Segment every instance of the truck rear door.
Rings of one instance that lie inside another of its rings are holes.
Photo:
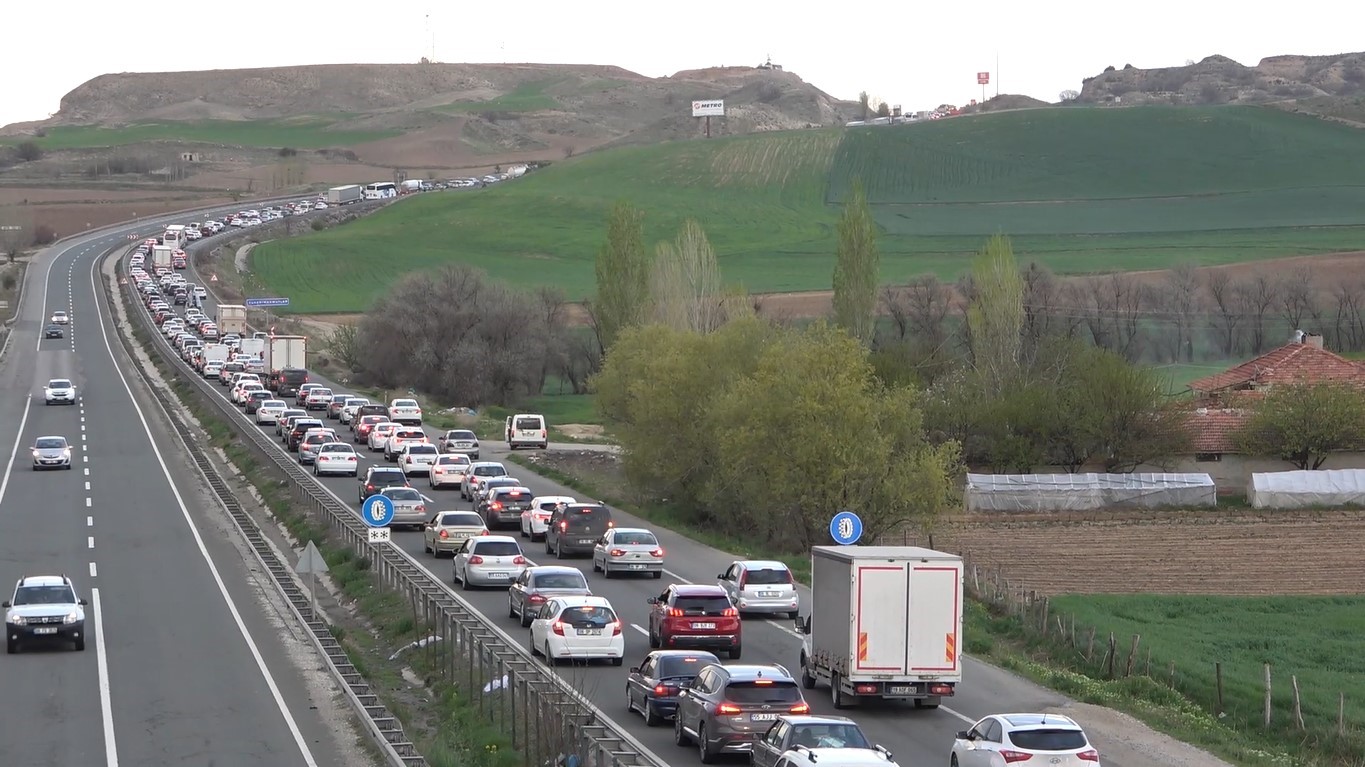
[[[962,604],[962,570],[960,561],[910,563],[909,609],[911,618],[908,631],[909,643],[907,665],[910,674],[940,675],[949,676],[961,673],[960,645]]]
[[[949,676],[960,673],[961,564],[949,560],[940,562],[897,562],[855,563],[855,602],[854,623],[855,671],[872,675],[913,676]]]

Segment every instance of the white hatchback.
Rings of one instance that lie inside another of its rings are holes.
[[[623,622],[606,598],[597,596],[566,596],[549,599],[532,622],[530,628],[532,653],[543,655],[547,663],[553,665],[563,660],[609,659],[613,665],[622,666],[624,651]]]
[[[969,730],[957,733],[949,760],[960,767],[997,767],[1001,765],[1036,761],[1059,767],[1100,767],[1099,752],[1089,742],[1082,728],[1073,719],[1057,714],[1018,713],[990,715],[980,720]]]
[[[469,538],[461,548],[456,552],[453,565],[453,580],[467,590],[476,586],[495,586],[508,587],[529,564],[515,538],[507,536],[486,535]]]
[[[540,496],[533,499],[531,503],[531,508],[523,512],[521,516],[521,535],[534,541],[543,539],[548,529],[548,522],[556,508],[561,505],[567,505],[577,503],[575,498],[567,496]]]

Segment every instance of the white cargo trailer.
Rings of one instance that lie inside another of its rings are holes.
[[[830,685],[833,707],[843,709],[862,699],[914,700],[916,707],[936,708],[944,697],[952,696],[962,677],[963,562],[959,556],[918,547],[870,546],[818,546],[812,548],[812,582],[811,615],[796,620],[797,631],[804,636],[800,662],[803,687],[814,690],[819,682]]]

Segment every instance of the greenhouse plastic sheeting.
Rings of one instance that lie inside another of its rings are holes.
[[[1348,505],[1365,505],[1365,470],[1350,469],[1346,470],[1306,470],[1260,473],[1253,473],[1248,484],[1247,497],[1253,508],[1288,509],[1299,509],[1309,507],[1328,507]]]
[[[991,475],[967,474],[966,503],[968,511],[1036,512],[1041,511],[1083,511],[1110,508],[1181,508],[1210,507],[1216,505],[1216,486],[1209,474],[1161,474],[1157,473],[1113,474],[1086,473],[1082,474]]]

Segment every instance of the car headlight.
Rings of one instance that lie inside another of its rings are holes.
[[[83,617],[78,611],[73,611],[64,616],[63,624],[71,624],[80,621]]]
[[[12,614],[7,617],[7,622],[8,622],[14,625],[26,625],[26,620],[24,616],[15,614]]]
[[[40,457],[40,453],[39,450],[35,449],[32,452],[33,457],[36,458]]]

